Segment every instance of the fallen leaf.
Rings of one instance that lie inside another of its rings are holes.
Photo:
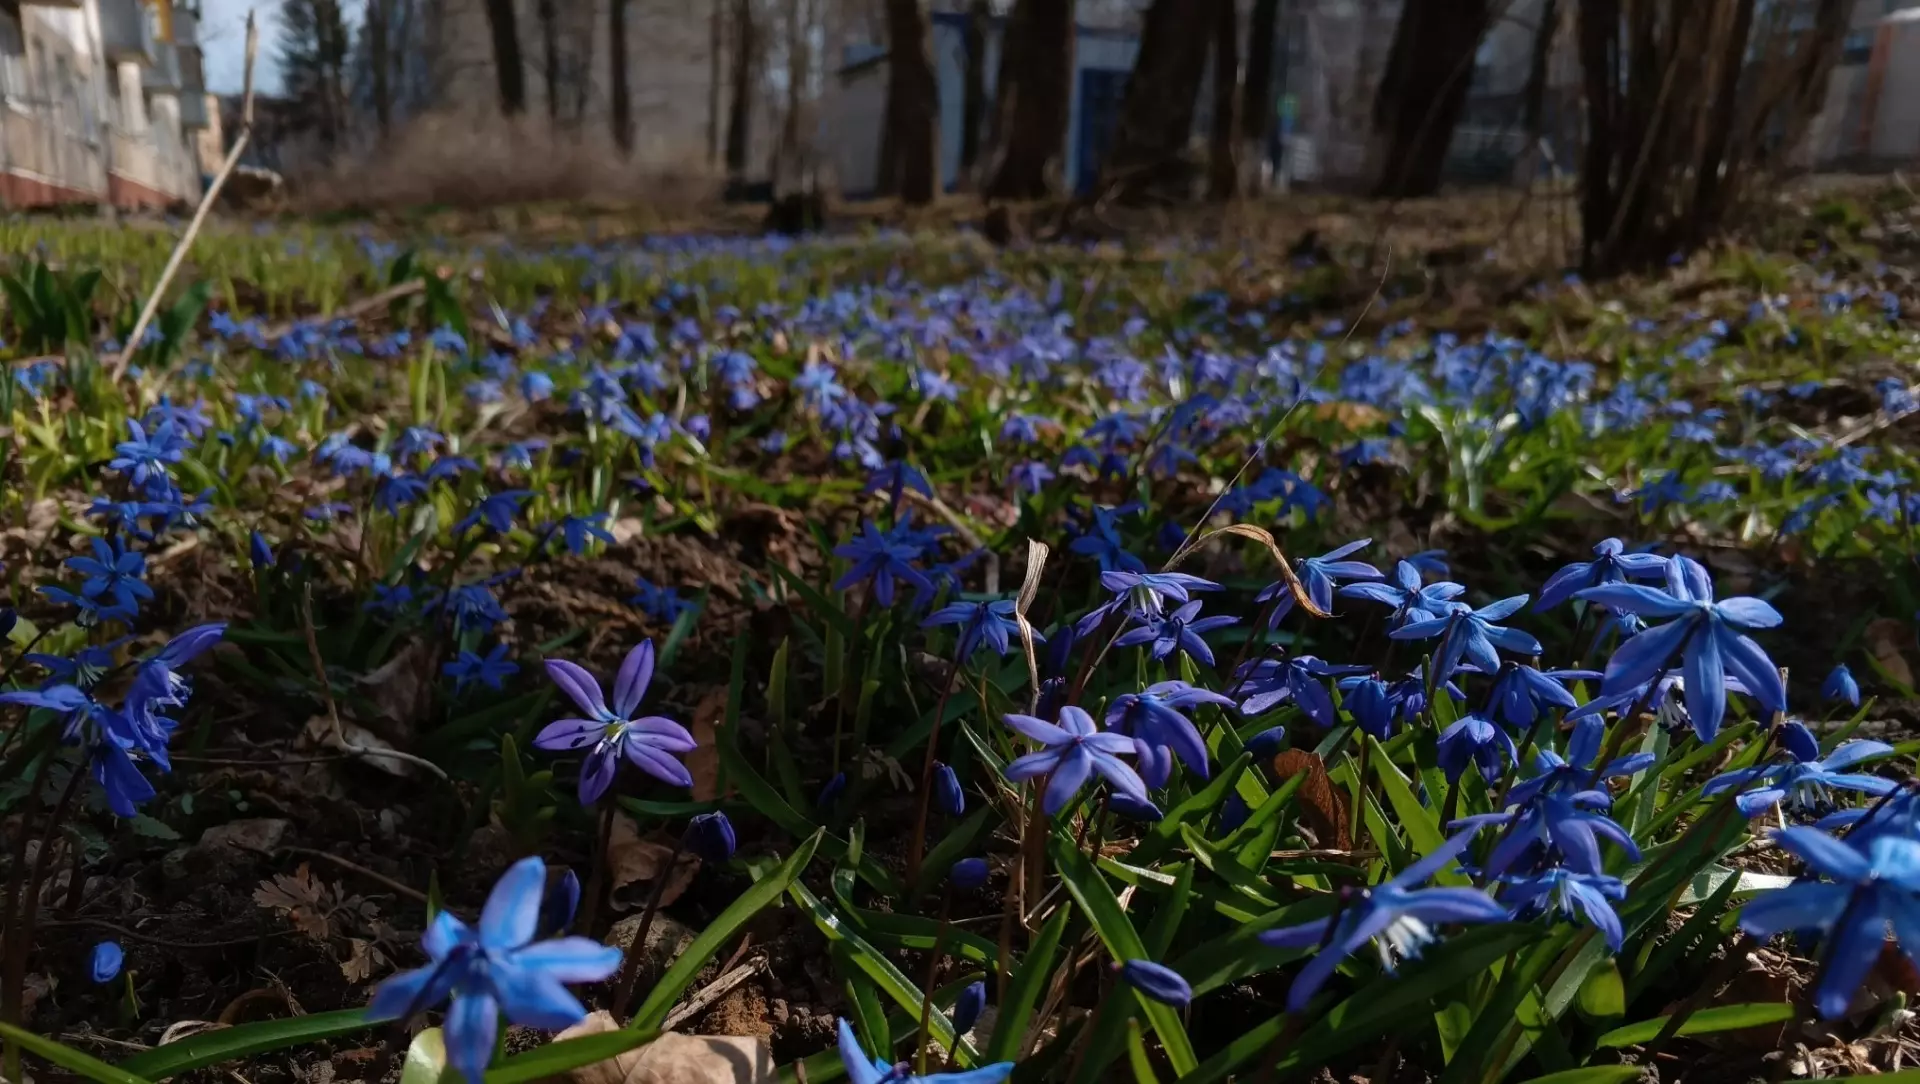
[[[269,880],[260,882],[253,894],[254,901],[261,907],[281,912],[301,933],[318,940],[324,940],[329,934],[329,916],[336,893],[325,884],[312,876],[309,864],[303,863],[292,875],[277,874]]]
[[[358,682],[381,715],[397,727],[396,737],[403,738],[412,734],[425,716],[433,695],[436,675],[433,649],[423,641],[412,641],[376,670],[361,677]]]
[[[384,969],[389,962],[372,941],[360,938],[350,938],[348,958],[340,962],[341,973],[347,982],[357,984],[367,981],[376,971]]]
[[[675,849],[670,843],[641,837],[636,822],[623,813],[616,813],[609,836],[606,855],[610,897],[616,909],[622,910],[641,905],[652,893],[655,881],[664,874],[666,881],[661,888],[660,907],[668,906],[678,899],[692,882],[699,867],[699,858],[683,851],[670,870],[666,869]]]
[[[342,752],[352,752],[362,762],[398,778],[408,778],[418,770],[415,764],[398,756],[379,756],[382,751],[398,752],[395,746],[359,724],[342,719],[337,732],[331,719],[323,714],[310,717],[304,732],[309,741],[322,747]]]
[[[728,700],[728,689],[723,686],[713,688],[699,701],[692,714],[689,730],[697,746],[684,757],[684,763],[692,777],[691,797],[696,801],[710,801],[718,797],[718,782],[719,766],[716,729],[724,719]]]
[[[1273,761],[1273,767],[1280,784],[1303,772],[1307,774],[1297,794],[1301,807],[1303,820],[1322,846],[1344,851],[1350,849],[1347,807],[1344,797],[1332,784],[1322,758],[1310,751],[1291,749],[1277,754]]]
[[[765,1039],[754,1037],[714,1036],[688,1036],[670,1032],[645,1045],[598,1063],[570,1070],[565,1077],[550,1079],[575,1084],[766,1084],[776,1079],[770,1046]],[[598,1011],[556,1036],[556,1041],[617,1030],[618,1026],[608,1012]]]
[[[1903,654],[1902,646],[1912,641],[1912,630],[1907,623],[1895,618],[1880,618],[1871,622],[1864,630],[1864,638],[1871,661],[1878,672],[1889,681],[1911,690],[1914,685],[1913,670]]]
[[[278,818],[248,818],[210,827],[203,832],[196,846],[201,850],[229,847],[252,851],[271,852],[279,846],[290,827],[290,821]]]

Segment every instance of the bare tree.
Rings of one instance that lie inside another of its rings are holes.
[[[1191,165],[1185,155],[1211,38],[1215,35],[1217,7],[1232,0],[1153,0],[1144,17],[1139,51],[1124,94],[1115,142],[1101,170],[1100,193],[1129,201],[1147,198],[1184,198],[1191,183]]]
[[[933,201],[939,182],[938,139],[939,101],[932,54],[931,25],[923,0],[887,0],[889,43],[889,77],[887,106],[888,154],[896,161],[898,193],[908,204],[925,204]]]
[[[991,12],[987,0],[972,0],[968,8],[963,40],[965,58],[960,155],[958,166],[958,179],[960,187],[970,189],[974,186],[980,152],[980,143],[987,105],[985,84],[987,33]]]
[[[514,0],[485,0],[485,12],[490,32],[499,98],[502,111],[506,116],[517,116],[525,111],[525,80],[523,60],[519,41]]]
[[[986,195],[998,199],[1035,199],[1047,196],[1058,171],[1070,117],[1075,41],[1075,0],[1016,0],[1002,42]]]
[[[1586,95],[1587,137],[1581,172],[1582,263],[1595,275],[1658,265],[1709,240],[1724,227],[1735,208],[1787,162],[1821,103],[1851,17],[1853,0],[1818,0],[1798,5],[1768,4],[1763,14],[1755,0],[1698,0],[1669,9],[1610,0],[1582,0],[1579,6],[1579,49]]]
[[[609,26],[611,118],[612,135],[622,154],[630,154],[633,147],[634,133],[628,52],[626,13],[628,0],[609,0]]]
[[[1471,87],[1475,54],[1488,28],[1491,14],[1487,0],[1407,0],[1402,9],[1372,109],[1371,169],[1374,195],[1395,198],[1429,195],[1438,190],[1447,151]]]
[[[1266,159],[1268,141],[1274,122],[1274,50],[1278,28],[1279,0],[1255,0],[1250,17],[1239,117],[1242,145],[1240,165],[1255,179],[1260,174],[1252,168]]]
[[[707,130],[707,156],[710,167],[719,165],[722,159],[722,138],[721,115],[723,107],[723,76],[726,36],[724,0],[711,0],[709,24],[709,74]]]
[[[373,100],[379,137],[384,141],[391,135],[393,97],[392,92],[391,6],[388,0],[367,0],[366,17],[366,28]]]
[[[1216,201],[1230,200],[1237,194],[1238,170],[1236,155],[1238,137],[1237,108],[1240,92],[1240,82],[1237,13],[1231,0],[1216,3],[1212,54],[1214,69],[1214,78],[1209,156],[1209,198]]]
[[[543,50],[543,73],[547,112],[550,121],[558,122],[560,114],[561,59],[556,11],[553,0],[538,0],[536,15],[540,25]]]
[[[744,179],[750,142],[750,129],[752,110],[752,93],[755,82],[755,66],[758,52],[752,0],[735,0],[733,26],[732,87],[726,138],[725,163],[729,179],[736,182]]]

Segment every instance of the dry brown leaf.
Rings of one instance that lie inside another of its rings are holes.
[[[1911,689],[1914,685],[1913,671],[1904,654],[1904,647],[1912,641],[1912,629],[1907,623],[1895,618],[1880,618],[1871,622],[1864,631],[1864,638],[1869,655],[1877,668],[1888,680]]]
[[[292,875],[277,874],[269,880],[260,882],[253,895],[255,902],[261,907],[281,912],[302,933],[315,939],[323,940],[329,935],[329,918],[337,893],[312,875],[309,865],[304,863]]]
[[[389,961],[372,942],[359,938],[349,938],[349,956],[339,964],[343,977],[347,982],[356,984],[368,981],[377,970],[383,970]]]
[[[1303,772],[1307,774],[1297,793],[1302,813],[1302,819],[1322,846],[1344,851],[1352,847],[1348,832],[1348,809],[1344,794],[1333,786],[1322,758],[1311,751],[1292,749],[1277,754],[1273,761],[1273,767],[1280,784]]]
[[[403,648],[378,669],[360,678],[359,683],[382,716],[394,725],[396,739],[413,734],[429,708],[434,689],[436,675],[432,648],[423,641],[413,641]]]
[[[711,801],[718,797],[719,763],[715,730],[724,720],[728,699],[728,688],[721,686],[712,689],[702,697],[693,711],[689,728],[697,747],[685,755],[684,762],[692,778],[691,795],[694,801]]]
[[[660,905],[664,907],[676,901],[692,882],[699,867],[699,858],[684,852],[668,871],[667,866],[675,851],[671,843],[641,837],[635,821],[623,813],[615,813],[608,841],[606,855],[610,896],[617,910],[637,906],[651,895],[655,881],[663,875],[667,878],[661,890]]]
[[[395,746],[359,724],[342,720],[337,731],[331,718],[323,714],[311,717],[306,725],[305,737],[318,746],[342,752],[352,752],[366,764],[399,778],[408,778],[416,772],[417,765],[398,756],[380,756],[381,751],[397,751]]]
[[[208,850],[229,846],[252,851],[271,852],[279,846],[291,825],[288,820],[276,818],[248,818],[210,827],[204,831],[197,845],[199,849]]]
[[[569,1071],[565,1077],[550,1078],[548,1084],[764,1084],[776,1079],[771,1049],[766,1040],[758,1037],[692,1036],[668,1033],[648,1044],[604,1061]],[[619,1027],[608,1013],[599,1010],[556,1036],[556,1041],[613,1031]]]

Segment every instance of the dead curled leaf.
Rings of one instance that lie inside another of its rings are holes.
[[[1348,808],[1344,795],[1333,786],[1322,758],[1310,751],[1290,749],[1276,755],[1272,764],[1278,780],[1281,784],[1301,772],[1306,775],[1297,793],[1301,810],[1301,818],[1323,847],[1345,851],[1351,847],[1348,831]]]
[[[1911,689],[1914,684],[1913,669],[1905,657],[1903,646],[1912,642],[1912,631],[1907,623],[1894,618],[1880,618],[1869,623],[1864,631],[1864,639],[1869,655],[1880,673],[1890,681]]]
[[[395,728],[393,737],[403,741],[416,730],[430,706],[437,675],[432,647],[423,641],[412,641],[377,669],[359,678],[360,686],[382,716]]]
[[[776,1079],[771,1047],[763,1037],[687,1036],[670,1032],[645,1045],[606,1060],[569,1071],[564,1077],[549,1078],[547,1084],[766,1084]],[[556,1041],[618,1030],[618,1026],[606,1011],[598,1011],[556,1036]]]
[[[329,916],[336,904],[336,891],[313,876],[308,864],[302,863],[292,875],[276,874],[269,880],[260,882],[253,895],[255,902],[262,907],[281,912],[302,934],[322,941],[329,935]]]
[[[719,764],[715,730],[724,720],[728,699],[728,689],[722,685],[711,690],[701,698],[694,710],[689,730],[697,745],[683,760],[692,778],[691,797],[696,801],[710,801],[718,797]]]
[[[614,818],[608,842],[606,855],[611,899],[615,907],[622,910],[641,905],[651,894],[656,880],[664,874],[667,879],[661,889],[660,906],[669,906],[682,895],[692,882],[699,868],[699,858],[683,851],[670,870],[666,868],[674,850],[672,845],[657,838],[641,838],[637,824],[631,817],[617,813]]]

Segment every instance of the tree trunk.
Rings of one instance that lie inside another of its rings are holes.
[[[1408,0],[1403,7],[1373,105],[1373,194],[1387,199],[1432,195],[1439,187],[1447,151],[1471,87],[1476,53],[1490,23],[1488,0]]]
[[[634,131],[629,73],[626,16],[627,0],[609,0],[609,31],[611,118],[612,134],[616,145],[623,156],[629,155],[633,149]]]
[[[390,26],[390,9],[387,0],[368,0],[366,14],[374,106],[379,136],[383,142],[390,136],[392,112]]]
[[[1139,52],[1125,91],[1113,147],[1101,171],[1100,193],[1130,202],[1146,199],[1182,199],[1190,194],[1193,167],[1186,155],[1197,97],[1215,27],[1217,6],[1233,0],[1154,0],[1144,16]]]
[[[809,68],[811,20],[802,0],[788,0],[788,15],[786,32],[787,78],[787,97],[780,136],[775,152],[777,161],[770,173],[777,193],[800,186],[804,183],[800,175],[805,157],[806,105],[805,88],[810,79]]]
[[[1237,195],[1238,171],[1236,157],[1238,130],[1236,107],[1239,97],[1240,81],[1237,14],[1233,0],[1222,0],[1216,3],[1212,56],[1214,67],[1213,106],[1209,159],[1209,198],[1215,201],[1229,201]]]
[[[980,153],[980,145],[987,107],[985,82],[987,34],[990,10],[987,0],[973,0],[968,9],[964,35],[965,62],[961,142],[958,175],[959,188],[972,189],[975,185]]]
[[[1049,195],[1059,169],[1069,125],[1075,63],[1075,0],[1016,0],[1003,35],[995,105],[992,147],[985,194],[994,199],[1039,199]]]
[[[503,114],[516,117],[525,110],[525,80],[517,28],[514,0],[486,0],[485,11],[490,30],[500,104]]]
[[[933,65],[930,22],[922,0],[887,0],[889,49],[888,126],[891,132],[891,151],[897,163],[898,193],[907,204],[924,205],[933,201],[939,185],[938,134],[939,112],[938,88]]]
[[[556,11],[553,0],[539,0],[536,10],[541,30],[543,50],[543,71],[547,113],[550,122],[557,124],[560,117],[560,54]]]
[[[723,152],[721,115],[723,108],[723,62],[725,42],[725,0],[711,0],[709,35],[709,74],[707,132],[707,159],[710,167],[721,165]]]
[[[725,165],[729,180],[737,183],[744,179],[750,142],[751,98],[755,50],[752,0],[736,0],[734,11],[734,51],[732,61],[732,89],[726,138]]]
[[[1279,0],[1255,0],[1250,16],[1240,113],[1243,165],[1258,179],[1259,171],[1249,168],[1266,160],[1274,119],[1275,87],[1274,51],[1278,25]]]

